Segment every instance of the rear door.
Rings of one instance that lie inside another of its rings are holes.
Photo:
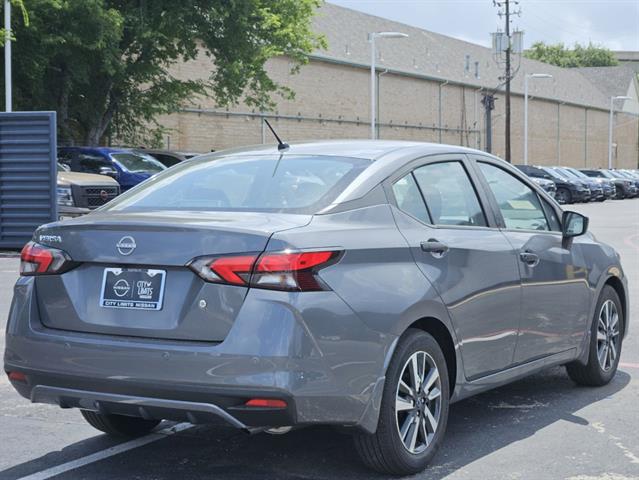
[[[500,161],[478,156],[475,166],[490,194],[495,214],[503,232],[517,253],[522,282],[522,320],[515,357],[516,365],[575,347],[583,336],[587,314],[590,304],[590,295],[587,279],[588,271],[582,254],[569,243],[563,242],[559,218],[559,211],[523,177],[505,168]]]
[[[397,202],[395,212],[399,229],[407,240],[417,263],[424,274],[437,290],[448,309],[458,338],[462,341],[461,349],[466,377],[474,379],[508,368],[512,363],[520,317],[520,282],[517,260],[512,247],[501,232],[493,227],[494,219],[481,206],[482,193],[476,190],[468,174],[467,158],[462,154],[431,157],[419,161],[390,179],[387,186],[390,196]]]

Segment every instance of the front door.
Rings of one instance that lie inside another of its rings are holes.
[[[578,252],[562,240],[561,228],[556,209],[521,178],[489,160],[479,160],[476,164],[494,197],[495,206],[501,216],[502,230],[517,253],[522,285],[522,318],[514,361],[518,364],[574,348],[583,337],[590,304],[590,294],[587,281],[587,270]]]
[[[425,276],[437,290],[446,306],[461,344],[461,350],[466,378],[471,380],[508,368],[512,363],[520,316],[521,291],[517,259],[511,245],[497,228],[491,228],[467,172],[466,159],[461,155],[456,157],[442,157],[423,164],[394,180],[390,186],[398,208],[395,212],[398,226],[410,246],[416,261]]]

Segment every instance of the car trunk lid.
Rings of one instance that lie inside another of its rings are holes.
[[[235,212],[180,212],[111,213],[98,212],[82,218],[48,225],[38,230],[35,236],[37,242],[66,251],[79,266],[65,274],[35,277],[42,323],[49,328],[91,333],[178,340],[222,341],[230,329],[244,301],[248,287],[206,282],[186,266],[195,257],[206,255],[222,255],[238,253],[262,252],[273,233],[305,225],[312,218],[307,215]]]

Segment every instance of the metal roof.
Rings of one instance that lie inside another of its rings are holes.
[[[370,46],[367,40],[369,32],[388,31],[399,31],[409,34],[407,39],[379,39],[376,44],[379,54],[376,64],[382,69],[387,68],[397,73],[428,77],[437,80],[459,83],[486,89],[494,89],[501,83],[499,77],[504,71],[495,61],[491,49],[461,40],[324,2],[314,19],[314,27],[317,32],[326,35],[328,49],[314,52],[313,58],[352,63],[361,66],[370,66]],[[609,98],[576,69],[563,68],[522,57],[520,68],[510,87],[514,93],[524,94],[524,74],[545,73],[553,75],[552,79],[530,81],[529,95],[556,101],[607,109]],[[474,77],[474,63],[479,61],[479,78]],[[466,55],[469,55],[470,71],[465,70]]]
[[[610,67],[588,67],[576,69],[589,81],[595,85],[598,89],[608,97],[613,96],[622,96],[627,95],[630,85],[633,80],[635,73],[633,69],[624,65]]]

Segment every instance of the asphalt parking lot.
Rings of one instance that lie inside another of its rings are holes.
[[[560,367],[452,405],[447,438],[431,467],[416,478],[431,479],[525,479],[618,480],[639,479],[639,326],[636,319],[639,315],[639,199],[573,206],[569,207],[590,216],[590,229],[599,239],[615,246],[621,254],[624,267],[630,283],[630,332],[624,344],[619,372],[612,383],[602,388],[576,387]],[[248,479],[259,478],[295,479],[354,478],[359,479],[382,478],[361,467],[349,437],[330,428],[307,428],[281,436],[262,434],[251,436],[232,430],[216,427],[164,424],[157,433],[128,442],[118,442],[99,433],[83,421],[79,412],[46,405],[33,405],[13,391],[3,374],[0,381],[0,479],[36,479],[125,478],[148,479],[180,478],[184,480],[200,478]],[[4,351],[4,328],[18,267],[18,258],[0,255],[0,348]]]

